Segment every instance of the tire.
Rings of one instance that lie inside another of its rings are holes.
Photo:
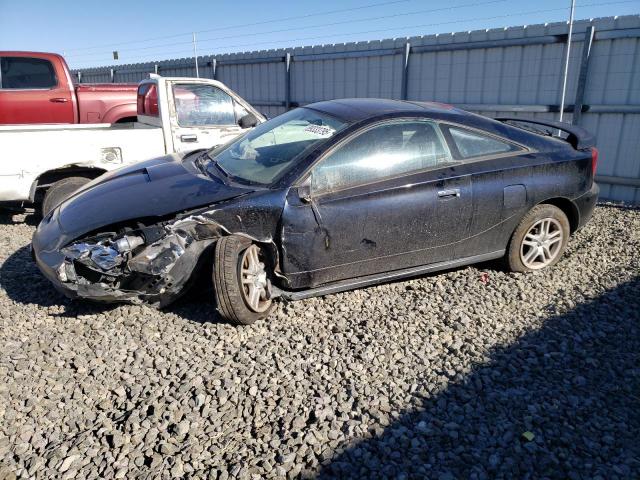
[[[561,257],[566,247],[570,234],[570,225],[567,217],[563,211],[554,205],[546,204],[540,204],[531,209],[523,218],[513,233],[509,242],[505,256],[505,262],[508,269],[514,272],[529,272],[541,270],[555,265]]]
[[[49,213],[57,206],[77,190],[90,181],[90,178],[80,177],[69,177],[58,181],[51,185],[47,190],[44,196],[41,206],[41,212],[43,217]]]
[[[217,310],[224,319],[237,325],[248,325],[268,317],[273,310],[275,306],[269,296],[269,290],[267,270],[260,247],[243,237],[232,235],[220,238],[216,244],[214,256],[213,282],[217,305]],[[258,278],[257,283],[247,287],[241,281],[243,277],[248,278],[244,272],[250,270],[242,268],[255,251],[255,258],[261,260],[262,270],[259,274],[251,276],[251,278]],[[254,304],[253,308],[249,299],[249,289],[253,287],[253,291],[261,289],[256,286],[258,283],[264,290],[264,298],[262,294]]]

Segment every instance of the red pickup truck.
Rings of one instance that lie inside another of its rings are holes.
[[[0,51],[0,124],[24,124],[47,123],[65,124],[78,123],[117,123],[135,121],[137,108],[136,100],[137,84],[90,84],[74,85],[69,69],[63,57],[57,54],[32,52]]]

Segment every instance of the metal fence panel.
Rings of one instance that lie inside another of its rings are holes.
[[[563,63],[566,52],[567,23],[546,24],[352,43],[301,47],[199,57],[200,76],[219,79],[252,103],[267,116],[272,117],[285,111],[287,105],[295,106],[328,99],[351,97],[375,97],[420,100],[432,100],[454,104],[490,116],[507,115],[531,118],[557,119],[561,94]],[[577,121],[596,134],[600,157],[598,174],[606,176],[611,183],[602,183],[602,197],[640,203],[640,45],[640,15],[575,21],[568,77],[566,120],[571,122],[573,105],[581,69],[586,72],[582,114]],[[185,58],[155,62],[78,70],[81,82],[136,82],[155,72],[165,76],[195,76],[194,59]],[[582,63],[587,27],[595,27],[595,35],[586,69]],[[411,48],[405,65],[405,50],[407,43]],[[287,54],[291,58],[287,75]]]

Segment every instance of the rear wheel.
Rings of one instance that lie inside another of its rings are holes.
[[[232,235],[220,238],[216,244],[213,274],[213,281],[218,310],[224,319],[236,324],[245,325],[251,324],[268,316],[274,307],[270,294],[270,288],[265,258],[264,254],[259,246],[242,237]]]
[[[535,207],[527,213],[514,232],[509,243],[506,255],[506,262],[509,269],[516,272],[529,272],[544,269],[557,263],[565,249],[570,235],[570,225],[566,215],[557,206],[542,204]]]
[[[53,183],[47,190],[42,201],[41,210],[42,215],[45,216],[58,205],[76,191],[90,181],[90,179],[83,177],[68,177]]]

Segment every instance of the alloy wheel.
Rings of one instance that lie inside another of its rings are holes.
[[[268,293],[268,280],[265,265],[260,259],[260,248],[256,245],[252,243],[243,253],[240,265],[241,273],[240,277],[243,297],[248,307],[255,312],[261,313],[265,311],[270,307],[271,303]]]
[[[524,236],[521,245],[520,252],[521,260],[526,267],[533,270],[539,270],[551,264],[558,256],[561,250],[564,238],[564,233],[561,225],[555,218],[544,218],[534,223]]]

